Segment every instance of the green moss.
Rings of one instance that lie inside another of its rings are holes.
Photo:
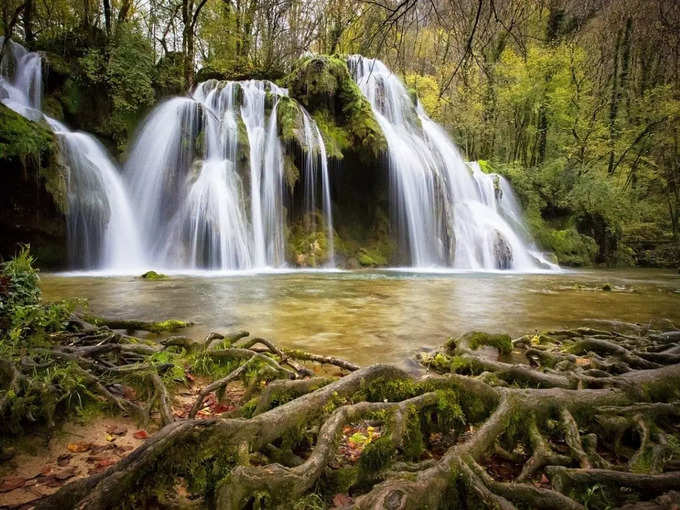
[[[358,261],[361,266],[368,267],[372,267],[383,266],[387,265],[387,258],[381,253],[377,249],[360,248],[358,255]]]
[[[300,177],[300,171],[291,155],[290,156],[287,152],[284,156],[284,176],[285,182],[289,189],[292,194],[295,185]]]
[[[26,119],[4,105],[0,103],[0,159],[15,159],[23,162],[28,158],[33,158],[38,161],[46,154],[53,150],[55,146],[55,140],[49,129],[41,124]]]
[[[146,272],[139,277],[146,280],[163,280],[168,279],[168,276],[164,274],[151,270]]]
[[[546,225],[536,231],[535,229],[536,238],[542,246],[554,253],[555,256],[560,264],[571,266],[587,266],[592,264],[598,250],[597,244],[593,238],[579,233],[575,228],[570,228],[558,230],[552,229]]]
[[[356,484],[359,478],[359,466],[344,466],[338,469],[327,469],[321,484],[324,493],[325,493],[332,497],[336,494],[340,493],[344,494],[348,493],[351,487]]]
[[[389,436],[382,436],[368,444],[364,449],[359,459],[359,466],[363,476],[377,472],[388,466],[396,451]]]
[[[324,139],[329,157],[341,159],[344,152],[351,150],[355,151],[361,156],[370,155],[375,159],[387,149],[386,140],[377,122],[369,104],[350,75],[346,62],[337,56],[322,55],[306,57],[299,60],[293,71],[286,77],[285,82],[289,89],[290,95],[302,103],[315,119]]]
[[[420,415],[414,406],[408,409],[408,419],[402,448],[402,452],[405,457],[410,460],[418,460],[425,450],[425,444],[421,427]]]
[[[287,250],[287,259],[292,263],[300,267],[317,267],[322,265],[329,260],[328,242],[328,234],[325,229],[325,225],[323,217],[319,211],[315,211],[310,213],[288,228],[286,248]]]
[[[363,384],[357,396],[359,400],[366,400],[376,402],[384,401],[397,402],[413,397],[423,392],[422,385],[409,379],[404,379],[384,378],[380,377],[369,384]]]
[[[509,355],[512,351],[512,342],[510,336],[506,334],[492,334],[476,331],[469,332],[454,340],[452,339],[447,342],[447,349],[452,353],[458,345],[465,343],[469,348],[474,350],[483,345],[491,346],[499,350],[500,354]]]
[[[172,332],[184,328],[188,327],[190,324],[184,321],[172,319],[167,320],[158,322],[154,322],[150,329],[151,331],[156,333],[165,332]]]
[[[296,101],[289,97],[284,96],[279,99],[277,107],[277,121],[280,138],[284,143],[295,143],[304,150],[309,149],[304,146],[304,131],[302,113]]]
[[[442,431],[449,431],[456,425],[466,423],[465,415],[459,401],[458,393],[451,390],[436,390],[437,400],[437,406],[436,410],[437,418],[437,424]]]
[[[240,164],[245,167],[244,163],[248,162],[250,155],[250,148],[248,135],[246,126],[241,116],[238,116],[237,121],[237,127],[238,131],[237,136],[237,159]]]
[[[28,120],[0,103],[0,161],[6,169],[18,166],[26,170],[30,169],[37,170],[37,174],[42,178],[45,189],[52,197],[58,211],[64,213],[68,210],[66,187],[66,177],[67,170],[62,160],[57,141],[51,131],[43,124]]]

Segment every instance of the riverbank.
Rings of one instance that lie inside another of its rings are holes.
[[[365,366],[309,349],[294,349],[241,329],[220,329],[201,336],[189,334],[193,321],[164,317],[142,318],[101,317],[80,300],[43,301],[30,254],[25,250],[2,267],[0,369],[0,509],[116,508],[231,509],[251,508],[338,509],[350,508],[413,509],[441,507],[599,509],[644,504],[651,510],[680,502],[680,328],[659,314],[639,324],[615,320],[596,328],[527,329],[524,334],[512,336],[499,329],[439,337],[438,348],[417,348],[397,364],[384,364],[379,350]],[[578,290],[605,296],[637,293],[610,284]],[[156,296],[170,298],[172,289],[158,287]],[[144,283],[173,283],[173,278]]]
[[[106,508],[131,507],[235,509],[254,504],[258,508],[434,508],[446,501],[486,508],[606,508],[648,501],[680,501],[676,488],[680,480],[680,406],[680,331],[667,319],[643,325],[621,324],[610,330],[582,328],[518,336],[472,332],[446,342],[439,350],[419,354],[408,372],[393,365],[356,366],[341,360],[288,350],[241,332],[195,340],[178,333],[157,343],[131,336],[134,328],[157,330],[160,323],[92,321],[73,315],[65,329],[50,335],[49,345],[25,348],[9,393],[5,391],[1,410],[16,409],[16,398],[27,398],[42,370],[62,369],[85,378],[89,389],[57,387],[59,402],[80,395],[88,400],[84,407],[54,408],[53,423],[30,424],[30,414],[15,424],[28,427],[25,433],[2,431],[4,461],[0,470],[0,508]],[[8,447],[9,441],[19,445],[19,452]]]

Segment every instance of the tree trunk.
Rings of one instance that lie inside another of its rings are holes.
[[[26,0],[23,15],[23,19],[25,40],[29,45],[34,42],[35,37],[32,28],[33,6],[33,0]]]

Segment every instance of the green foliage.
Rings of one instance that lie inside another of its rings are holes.
[[[360,471],[365,474],[375,473],[386,467],[390,462],[396,452],[390,437],[386,436],[382,436],[366,445],[360,456],[359,461]]]
[[[115,37],[111,39],[105,47],[89,47],[79,61],[85,76],[93,84],[102,85],[110,92],[112,105],[111,115],[105,128],[118,143],[119,148],[124,148],[140,114],[154,102],[153,80],[155,75],[152,49],[148,40],[134,24],[125,24],[118,27]]]
[[[35,261],[31,255],[28,246],[24,246],[14,258],[4,263],[0,267],[0,315],[7,315],[15,306],[23,306],[34,305],[38,303],[41,295],[38,271],[34,266]]]
[[[440,430],[445,431],[453,430],[454,426],[466,423],[465,415],[459,402],[458,393],[451,390],[437,390],[437,405],[436,409],[437,423]]]
[[[292,510],[325,510],[328,506],[320,496],[316,493],[312,493],[305,496],[299,500],[293,503]]]

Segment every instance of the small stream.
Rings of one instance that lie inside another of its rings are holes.
[[[43,298],[50,300],[79,296],[88,298],[91,311],[102,316],[156,320],[175,318],[196,322],[186,333],[198,338],[212,331],[248,330],[251,334],[267,337],[283,345],[341,357],[363,364],[404,360],[418,351],[439,346],[449,337],[471,330],[508,333],[515,336],[536,330],[580,326],[605,327],[607,321],[643,322],[664,318],[680,323],[680,274],[671,270],[589,270],[547,274],[469,273],[421,273],[390,271],[318,272],[218,275],[172,275],[169,280],[147,281],[130,276],[110,276],[42,274]],[[612,291],[601,290],[608,283]]]

